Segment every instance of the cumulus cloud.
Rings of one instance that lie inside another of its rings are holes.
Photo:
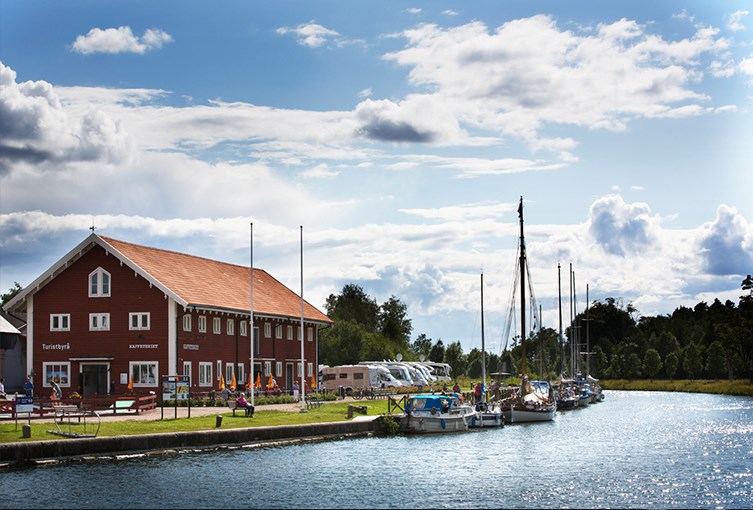
[[[296,36],[298,44],[312,48],[318,48],[330,40],[339,36],[338,32],[329,29],[312,21],[311,22],[299,25],[296,28],[284,27],[277,28],[276,32],[281,35],[285,35],[290,33]]]
[[[123,26],[116,28],[109,28],[105,29],[93,28],[85,35],[79,35],[71,46],[73,51],[82,54],[105,53],[115,54],[120,53],[131,53],[142,54],[150,50],[159,49],[165,44],[173,41],[172,37],[167,33],[161,30],[152,28],[146,30],[141,37],[135,36],[129,26]]]
[[[635,253],[649,248],[656,238],[654,230],[655,219],[651,217],[649,205],[642,203],[627,204],[620,195],[609,195],[596,200],[591,206],[589,216],[589,232],[597,242],[606,252],[620,256]]]
[[[397,110],[417,110],[411,103],[420,97],[425,111],[440,112],[440,127],[459,130],[443,120],[449,117],[465,130],[484,130],[524,140],[534,148],[567,153],[577,144],[573,139],[546,137],[544,130],[546,125],[574,125],[594,129],[625,130],[631,120],[643,117],[671,117],[699,115],[707,112],[708,97],[692,89],[702,72],[701,59],[724,51],[729,45],[713,28],[699,27],[691,38],[666,40],[647,31],[646,27],[632,20],[622,19],[613,23],[584,28],[579,32],[561,29],[552,16],[538,15],[506,22],[492,31],[480,21],[449,28],[426,24],[402,32],[407,42],[406,48],[383,55],[384,59],[409,68],[409,82],[426,93],[409,97],[392,106]],[[402,128],[412,115],[395,111],[391,116],[403,119]],[[416,137],[413,141],[445,139],[440,132],[431,137]],[[404,130],[409,137],[422,130]]]
[[[718,207],[715,221],[703,226],[704,232],[699,241],[700,250],[706,271],[715,275],[740,275],[749,274],[753,268],[753,226],[733,207],[722,205]]]
[[[733,31],[738,31],[743,30],[747,27],[740,21],[749,14],[749,11],[743,10],[738,10],[729,16],[729,20],[728,25],[729,29]]]
[[[128,135],[121,127],[119,122],[97,109],[90,108],[79,116],[71,115],[49,83],[42,81],[16,83],[16,72],[0,63],[0,171],[7,171],[14,162],[42,163],[48,161],[56,162],[75,161],[121,161],[128,156],[131,147]]]

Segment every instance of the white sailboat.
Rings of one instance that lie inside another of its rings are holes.
[[[529,381],[527,372],[525,348],[526,336],[525,313],[525,277],[527,268],[523,221],[523,200],[521,196],[518,212],[520,223],[519,265],[520,270],[521,310],[521,385],[514,394],[500,401],[501,409],[506,423],[513,423],[547,421],[553,420],[556,413],[556,401],[553,396],[549,381]]]

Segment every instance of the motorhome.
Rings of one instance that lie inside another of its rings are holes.
[[[342,387],[348,395],[354,390],[362,389],[400,387],[402,384],[392,376],[390,372],[383,366],[371,365],[340,365],[342,366],[324,367],[321,370],[321,378],[323,387],[328,391],[337,391]]]
[[[451,368],[449,364],[445,363],[424,361],[420,363],[431,370],[433,375],[440,381],[447,382],[451,381]]]
[[[376,365],[386,367],[393,376],[405,386],[428,387],[429,383],[421,372],[411,365],[409,363],[397,361],[386,361],[371,361],[361,362],[360,364]]]

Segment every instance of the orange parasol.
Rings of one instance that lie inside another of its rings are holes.
[[[225,388],[225,384],[224,375],[221,374],[220,376],[219,387],[220,390],[224,390]]]
[[[129,391],[133,391],[133,383],[132,374],[129,374],[129,378],[127,386],[127,388]]]
[[[235,391],[237,387],[237,381],[236,377],[235,372],[233,372],[230,388],[233,391]]]
[[[246,389],[249,390],[252,386],[252,377],[251,373],[249,373],[248,378],[246,385]]]
[[[316,381],[315,376],[312,375],[310,381],[310,386],[312,389],[316,389]]]
[[[268,389],[269,388],[273,388],[274,386],[274,380],[272,374],[270,374],[267,384]]]
[[[259,373],[257,373],[257,375],[255,383],[255,387],[257,388],[261,388],[261,374]]]

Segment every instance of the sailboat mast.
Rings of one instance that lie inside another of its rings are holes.
[[[481,335],[482,357],[482,385],[486,388],[486,369],[485,346],[484,323],[483,293],[483,273],[481,273]]]
[[[559,319],[559,333],[560,353],[559,370],[560,376],[563,372],[564,348],[563,342],[562,327],[562,319],[561,296],[561,266],[558,261],[558,297]]]
[[[520,223],[520,258],[519,263],[520,269],[521,309],[521,374],[525,375],[527,371],[526,363],[525,344],[526,336],[525,313],[526,308],[525,299],[525,283],[526,261],[525,248],[524,231],[523,208],[523,199],[521,195],[518,211]]]

